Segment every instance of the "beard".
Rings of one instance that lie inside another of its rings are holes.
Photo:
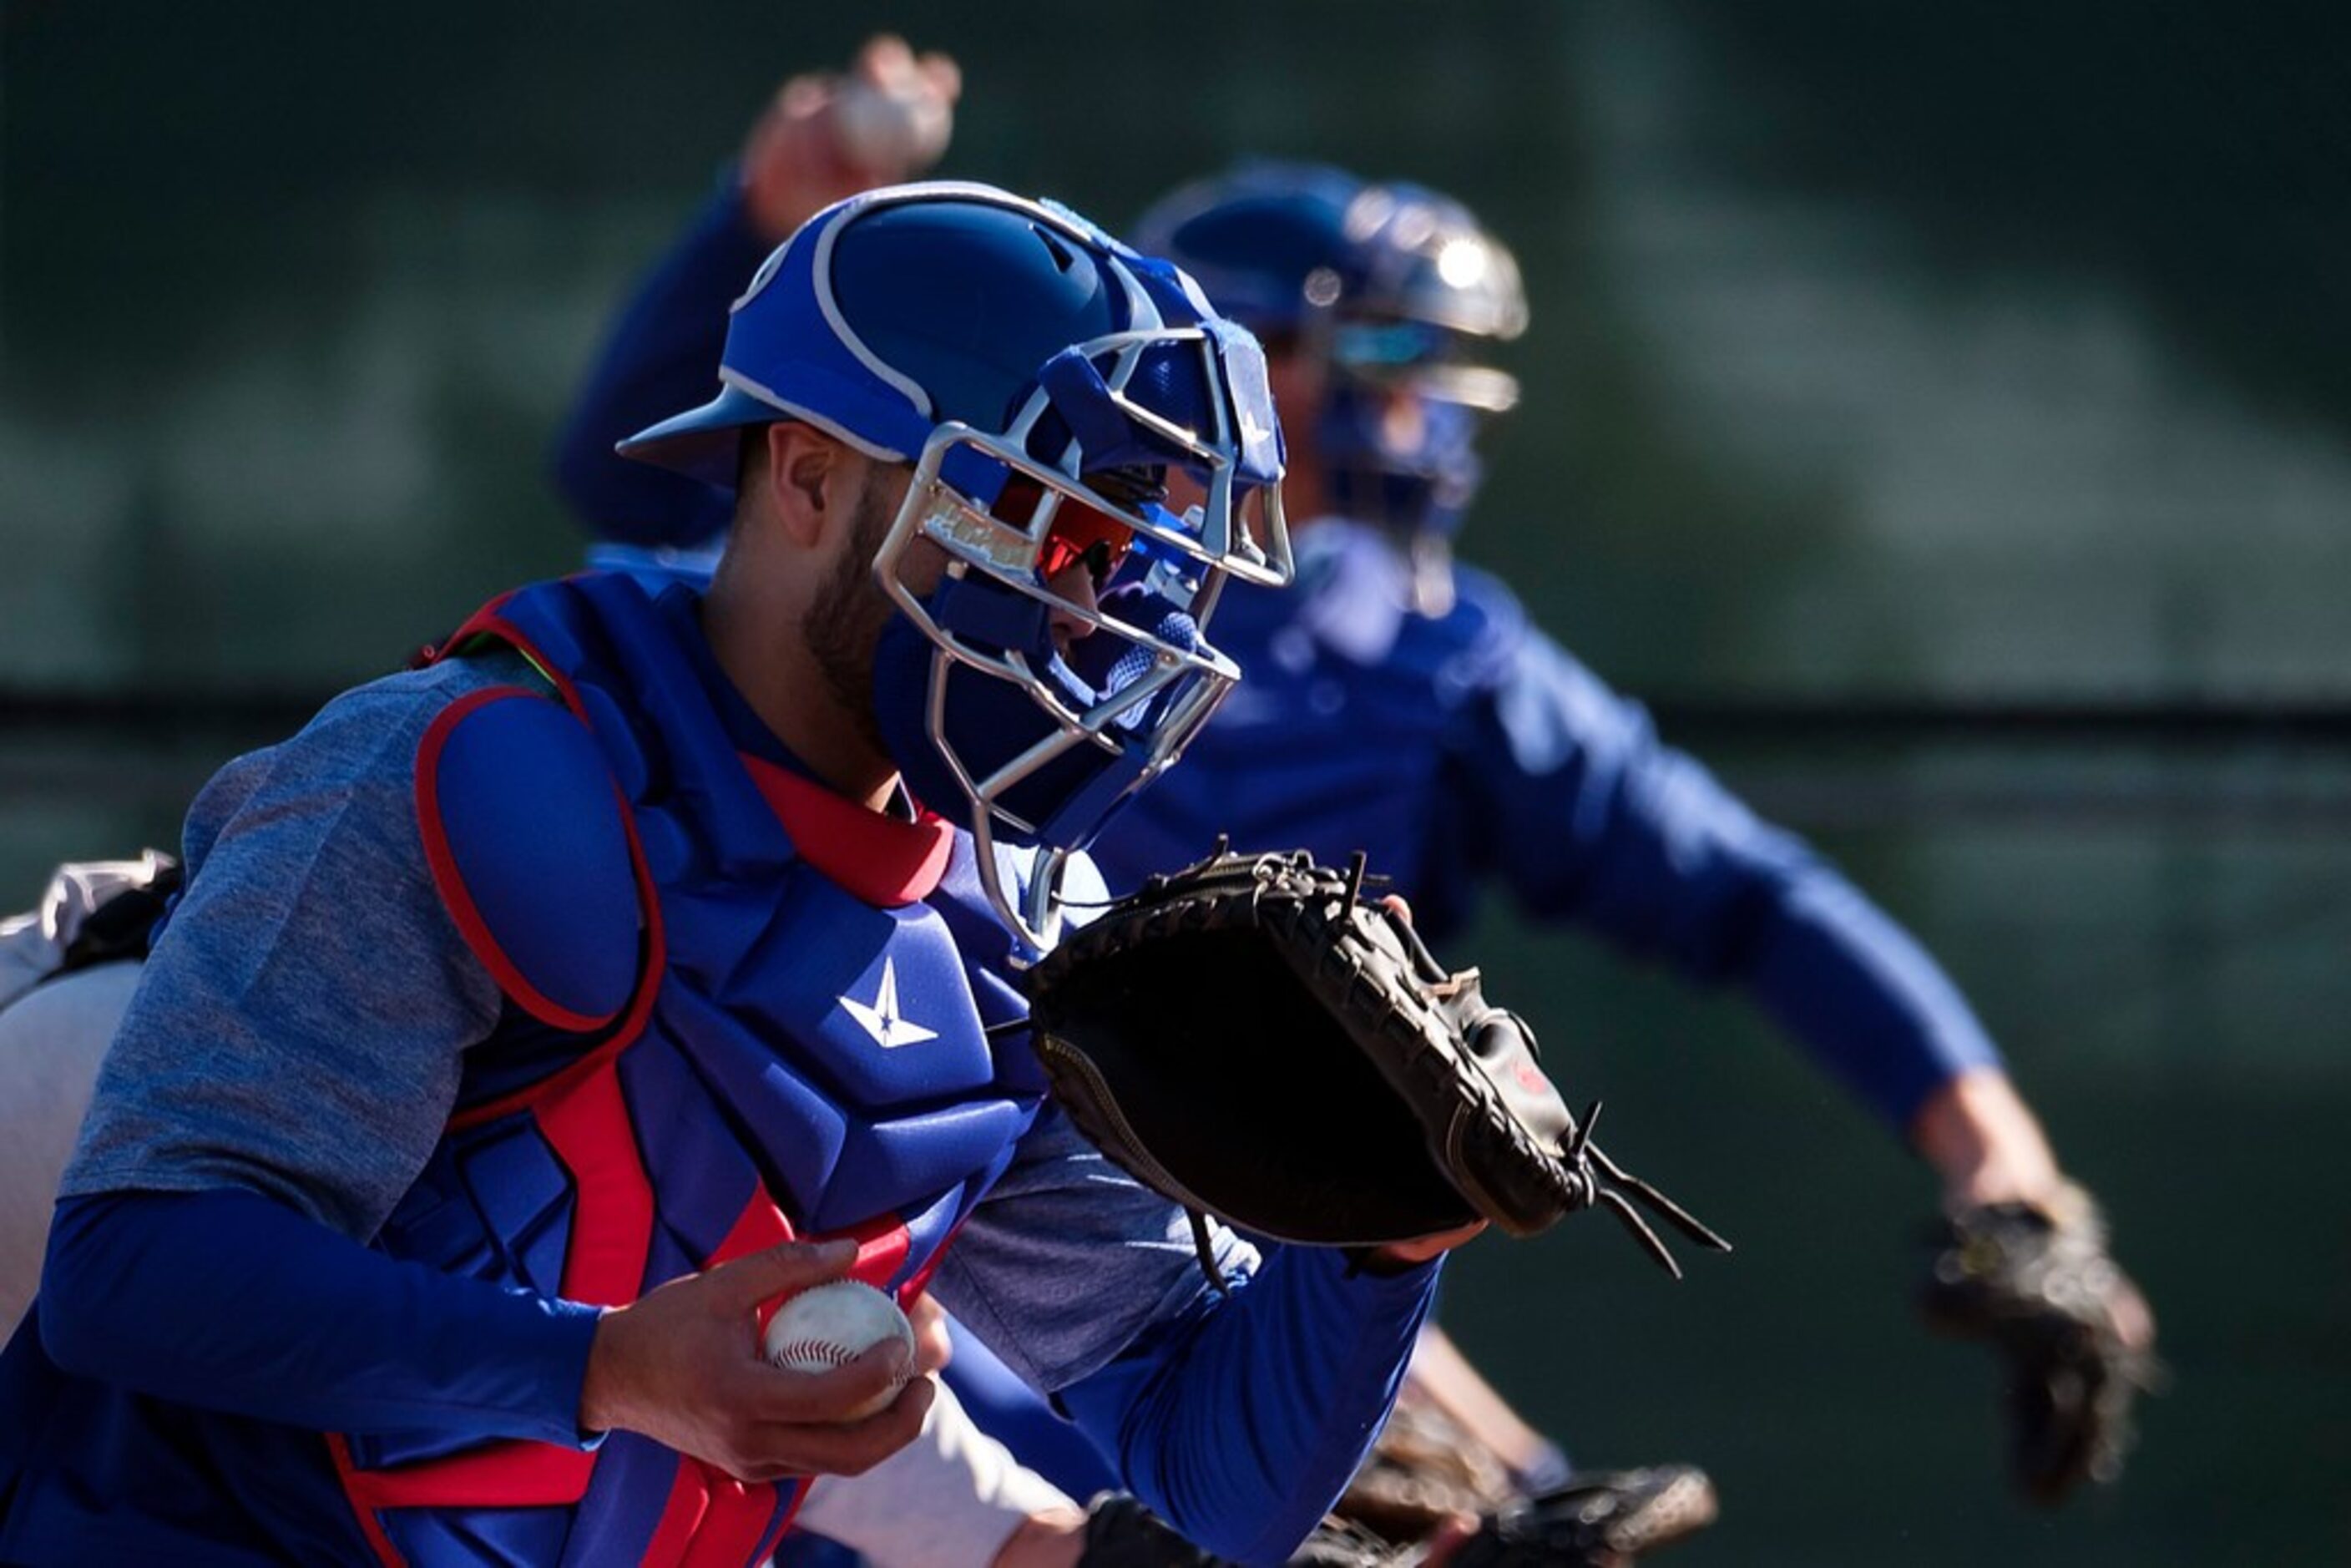
[[[880,633],[897,608],[872,575],[872,563],[895,518],[896,506],[884,493],[886,472],[878,466],[869,467],[860,489],[852,518],[851,545],[841,558],[808,620],[806,640],[827,689],[877,754],[888,754],[874,709],[873,653]]]

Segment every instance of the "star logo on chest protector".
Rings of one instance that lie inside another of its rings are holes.
[[[840,1004],[882,1048],[887,1050],[935,1039],[938,1032],[906,1019],[900,1014],[893,961],[885,956],[878,993],[872,1003],[862,1002],[843,994],[838,999]]]

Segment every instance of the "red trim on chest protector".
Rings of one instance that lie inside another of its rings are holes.
[[[935,890],[947,867],[953,846],[953,830],[944,820],[925,810],[912,823],[869,810],[781,767],[744,753],[741,762],[783,825],[799,854],[826,877],[864,903],[879,907],[899,907],[921,902]]]

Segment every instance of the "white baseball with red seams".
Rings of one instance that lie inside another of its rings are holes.
[[[788,1371],[817,1375],[847,1364],[873,1344],[894,1339],[903,1350],[899,1375],[884,1391],[840,1416],[842,1421],[861,1420],[888,1406],[914,1372],[916,1344],[909,1320],[889,1295],[859,1281],[841,1280],[811,1288],[784,1301],[771,1318],[762,1338],[762,1354],[768,1362]]]

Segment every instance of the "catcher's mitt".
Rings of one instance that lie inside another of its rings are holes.
[[[1476,970],[1452,974],[1437,965],[1395,907],[1364,900],[1362,857],[1346,872],[1316,865],[1306,853],[1246,855],[1220,852],[1118,902],[1038,962],[1029,980],[1037,1049],[1059,1100],[1082,1132],[1138,1179],[1187,1207],[1279,1241],[1348,1248],[1389,1244],[1489,1220],[1514,1235],[1534,1234],[1572,1211],[1599,1203],[1616,1213],[1669,1270],[1679,1270],[1626,1199],[1628,1191],[1703,1246],[1728,1245],[1590,1145],[1594,1106],[1580,1125],[1537,1065],[1534,1036],[1520,1018],[1484,1000]]]
[[[2161,1370],[2148,1345],[2126,1342],[2124,1323],[2146,1314],[2136,1288],[2107,1253],[2104,1218],[2087,1192],[2070,1184],[2047,1206],[2002,1202],[1948,1216],[1936,1230],[1930,1270],[1918,1300],[1930,1326],[1952,1336],[1989,1340],[2008,1360],[2013,1476],[2029,1497],[2044,1504],[2058,1501],[2084,1479],[2107,1482],[2118,1476],[2132,1437],[2131,1407],[2137,1393],[2157,1387]]]

